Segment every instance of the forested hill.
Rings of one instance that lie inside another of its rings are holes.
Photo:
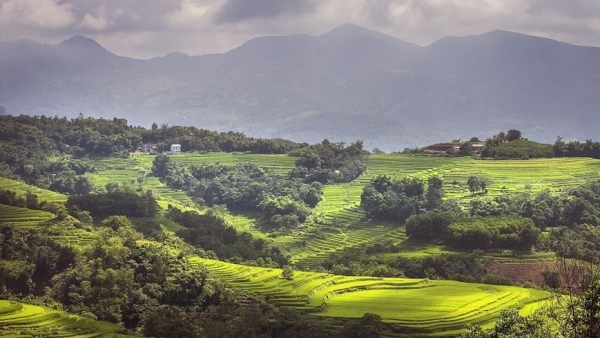
[[[193,56],[175,53],[149,60],[137,60],[114,55],[93,40],[77,36],[57,45],[47,45],[28,40],[0,43],[0,104],[11,114],[54,115],[74,117],[81,113],[87,116],[104,117],[123,116],[133,124],[149,126],[152,121],[177,125],[193,125],[207,129],[235,130],[262,137],[277,137],[313,143],[328,138],[347,141],[362,139],[369,150],[375,147],[389,151],[428,144],[441,140],[490,134],[516,126],[533,139],[552,143],[558,134],[567,140],[599,139],[599,120],[595,118],[600,106],[600,49],[570,45],[547,39],[501,31],[495,31],[476,36],[444,38],[426,47],[420,47],[381,33],[350,25],[345,25],[319,36],[298,35],[256,38],[224,54]]]

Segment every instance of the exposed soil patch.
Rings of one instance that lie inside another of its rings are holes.
[[[502,276],[508,278],[514,282],[519,283],[523,283],[528,282],[537,285],[543,285],[544,281],[541,272],[547,267],[548,269],[555,270],[556,266],[554,262],[544,262],[540,263],[494,263],[487,267],[487,272],[490,274]]]

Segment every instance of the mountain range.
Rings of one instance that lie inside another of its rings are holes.
[[[324,139],[349,142],[361,139],[367,148],[377,147],[389,151],[475,136],[483,139],[509,129],[520,129],[526,138],[552,143],[558,135],[567,140],[600,139],[600,48],[572,45],[548,39],[499,30],[473,36],[443,38],[424,48],[373,30],[346,24],[320,36],[300,34],[288,36],[268,36],[253,39],[227,53],[193,56],[177,53],[145,60],[132,59],[115,55],[91,39],[77,35],[55,46],[28,40],[0,42],[0,104],[9,114],[52,115],[75,117],[79,115],[108,118],[125,117],[131,124],[149,127],[153,122],[174,125],[189,125],[222,131],[234,130],[258,137],[281,137],[297,141],[318,142]]]

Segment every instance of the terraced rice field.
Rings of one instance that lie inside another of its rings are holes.
[[[82,338],[103,337],[107,338],[128,337],[117,333],[117,332],[123,328],[118,325],[96,321],[84,317],[72,315],[67,313],[39,306],[26,304],[10,301],[0,300],[0,337],[65,337]]]
[[[308,236],[301,236],[295,240],[287,240],[287,242],[311,243],[307,246],[298,244],[297,250],[292,249],[296,265],[303,267],[345,247],[363,244],[372,244],[387,240],[402,244],[407,249],[398,255],[420,255],[444,251],[439,247],[407,242],[403,230],[387,226],[381,222],[374,224],[364,219],[364,214],[360,208],[360,195],[364,187],[373,178],[382,174],[399,177],[414,176],[426,179],[434,175],[443,176],[445,183],[444,187],[449,198],[457,198],[466,204],[474,197],[468,190],[466,182],[470,174],[488,174],[494,182],[488,189],[488,196],[492,197],[505,193],[525,192],[526,185],[533,192],[546,189],[556,192],[583,184],[587,181],[600,179],[600,161],[586,158],[545,159],[533,160],[482,160],[467,158],[399,155],[371,155],[368,164],[368,170],[356,180],[347,184],[338,184],[325,186],[323,200],[315,209],[315,213],[325,223],[343,230],[345,238],[352,238],[353,242],[343,242],[347,245],[339,245],[341,235],[332,234],[325,226],[320,228],[321,235],[311,241],[307,241]],[[360,232],[368,229],[367,236]],[[451,184],[454,180],[459,184]]]
[[[30,191],[38,196],[39,201],[56,202],[63,202],[67,200],[67,196],[59,193],[54,192],[49,190],[37,188],[37,187],[18,181],[6,178],[0,177],[0,188],[7,190],[17,191],[16,192],[24,196],[28,191]]]
[[[494,196],[503,193],[510,193],[527,191],[526,187],[532,191],[540,191],[546,189],[556,192],[583,184],[587,181],[600,179],[600,160],[585,158],[559,158],[555,159],[509,160],[484,160],[466,159],[450,167],[439,168],[438,173],[444,177],[446,190],[449,197],[455,197],[469,199],[470,195],[466,190],[466,181],[471,173],[481,173],[488,174],[494,182],[488,189],[489,195]],[[453,180],[461,184],[457,186],[452,185]]]
[[[93,160],[96,171],[87,175],[95,186],[99,187],[103,187],[110,182],[116,182],[121,185],[130,186],[135,189],[140,189],[136,179],[140,176],[144,176],[145,178],[142,184],[142,190],[145,191],[149,189],[153,191],[159,205],[165,209],[170,204],[184,210],[193,208],[194,204],[190,198],[185,192],[172,189],[164,185],[156,178],[149,174],[152,166],[152,162],[155,156],[149,155],[137,155],[126,159],[116,158],[102,158]]]
[[[49,212],[39,210],[35,210],[24,208],[9,206],[0,204],[0,223],[4,222],[8,222],[13,223],[21,227],[34,227],[45,221],[55,218],[55,215]]]
[[[293,280],[281,279],[282,270],[244,266],[217,261],[198,258],[192,258],[190,262],[192,266],[205,265],[213,274],[224,279],[234,287],[263,297],[276,304],[293,308],[320,316],[351,318],[360,318],[366,313],[376,313],[382,317],[383,321],[419,330],[424,333],[440,333],[464,329],[467,324],[489,324],[496,318],[501,310],[507,308],[525,308],[529,311],[548,296],[544,291],[516,287],[461,283],[452,281],[432,281],[424,279],[384,278],[357,276],[342,276],[323,273],[296,271]]]
[[[93,244],[94,241],[98,238],[98,234],[96,232],[92,232],[82,229],[68,229],[70,230],[62,231],[62,235],[52,235],[51,237],[61,243],[78,247],[81,247]]]
[[[533,191],[548,189],[554,192],[600,178],[600,160],[583,158],[525,160],[482,160],[466,158],[387,154],[369,156],[367,172],[351,183],[328,185],[323,188],[323,199],[315,209],[314,213],[299,231],[278,236],[272,240],[286,247],[292,255],[294,263],[302,269],[324,260],[332,253],[360,245],[368,245],[390,240],[406,248],[399,255],[420,255],[443,252],[442,248],[424,244],[407,242],[403,229],[391,224],[366,220],[360,206],[360,196],[364,187],[374,177],[384,174],[397,177],[414,176],[426,179],[435,174],[444,178],[447,197],[458,198],[466,205],[474,196],[468,191],[466,181],[470,174],[488,174],[494,182],[488,189],[488,196],[495,196],[503,193],[524,192],[526,186]],[[172,160],[191,164],[216,163],[227,165],[250,161],[261,167],[272,169],[279,173],[286,173],[294,167],[295,158],[284,155],[265,155],[234,153],[213,153],[209,154],[185,153],[172,156]],[[138,155],[126,159],[108,158],[95,160],[94,165],[100,170],[90,176],[95,184],[102,186],[111,181],[127,184],[142,173],[149,173],[154,155]],[[147,176],[143,189],[153,189],[162,207],[172,204],[181,208],[193,208],[194,204],[185,193],[165,187],[155,178]],[[255,225],[255,216],[251,214],[239,214],[229,217],[230,223],[239,230],[250,232],[255,237],[266,237]]]
[[[284,154],[275,154],[271,155],[267,154],[250,154],[233,152],[235,153],[210,153],[206,154],[194,153],[188,153],[172,156],[172,160],[183,163],[199,165],[205,163],[209,163],[211,164],[218,163],[225,166],[231,166],[245,162],[251,162],[262,168],[265,168],[273,171],[279,174],[287,174],[295,165],[296,157],[291,157]]]

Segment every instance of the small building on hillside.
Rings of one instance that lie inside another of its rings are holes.
[[[453,153],[457,152],[462,144],[462,142],[449,142],[445,143],[439,143],[428,146],[423,149],[427,153],[449,153],[447,152]]]
[[[482,151],[486,144],[485,142],[472,142],[472,144],[473,150],[478,151]]]
[[[446,143],[439,143],[428,146],[423,149],[425,153],[436,154],[440,154],[444,153],[449,154],[454,154],[458,153],[462,146],[468,143],[471,145],[469,152],[472,153],[479,153],[485,148],[486,142],[448,142]]]
[[[140,147],[140,151],[147,154],[151,154],[156,153],[156,151],[157,147],[150,142],[149,143],[143,144],[141,148]]]
[[[181,145],[179,144],[172,144],[170,150],[172,155],[173,154],[180,154],[181,152]]]

